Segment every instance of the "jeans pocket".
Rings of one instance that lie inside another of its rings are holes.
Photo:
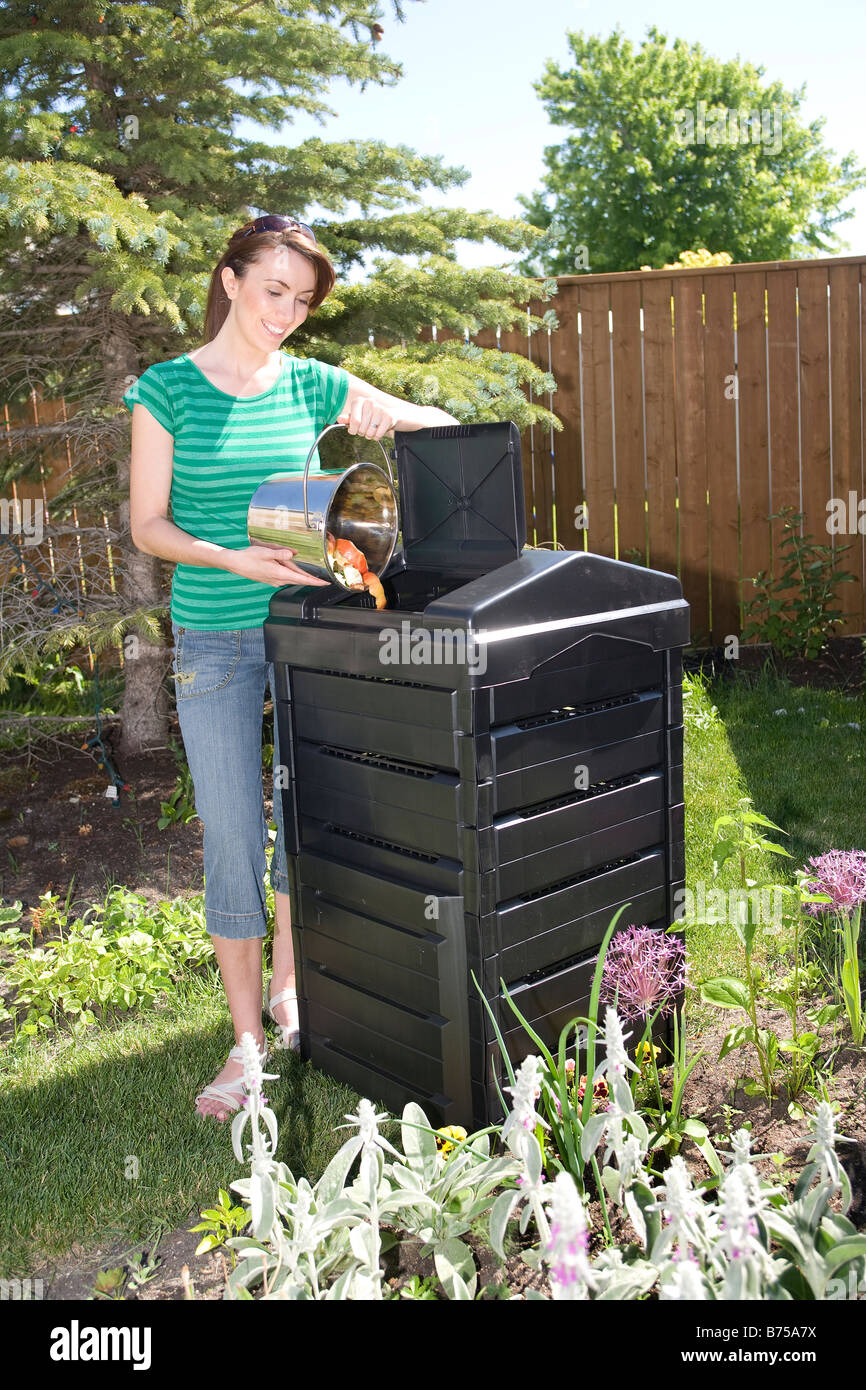
[[[175,656],[173,664],[177,700],[208,694],[223,687],[231,680],[240,657],[241,630],[216,631],[179,627],[176,637]]]

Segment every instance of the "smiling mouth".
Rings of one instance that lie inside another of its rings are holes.
[[[284,328],[280,328],[271,324],[262,318],[261,322],[271,336],[282,338],[287,335],[288,329]]]

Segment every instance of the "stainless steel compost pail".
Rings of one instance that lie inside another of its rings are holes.
[[[365,556],[369,571],[379,577],[391,559],[399,534],[399,512],[396,481],[388,454],[379,440],[387,468],[387,473],[377,464],[359,462],[344,470],[309,470],[310,460],[328,431],[346,426],[333,423],[319,434],[306,457],[303,473],[277,474],[261,483],[252,497],[248,511],[247,529],[250,542],[285,546],[295,551],[294,563],[335,583],[344,583],[332,566],[328,550],[328,536],[352,542]]]

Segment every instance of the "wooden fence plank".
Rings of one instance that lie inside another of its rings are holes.
[[[705,375],[704,386],[709,482],[711,601],[712,630],[716,642],[741,630],[740,616],[737,451],[737,437],[734,323],[734,276],[707,278],[704,288],[705,302],[704,345]]]
[[[554,457],[552,471],[555,484],[556,518],[556,536],[559,543],[567,549],[584,550],[585,532],[575,528],[576,509],[585,502],[582,474],[579,362],[577,323],[579,287],[572,282],[559,285],[559,292],[553,301],[543,307],[554,307],[561,327],[551,334],[552,370],[558,388],[553,397],[553,409],[564,425],[563,432],[553,432]]]
[[[710,638],[709,613],[709,562],[707,497],[708,487],[706,420],[704,409],[704,341],[702,319],[702,291],[700,279],[674,280],[674,328],[676,375],[675,413],[676,423],[678,492],[679,499],[680,577],[692,608],[692,636],[694,641],[705,642]]]
[[[582,352],[583,455],[585,488],[589,514],[588,543],[590,552],[613,557],[615,545],[611,371],[609,312],[609,290],[607,284],[580,290],[579,307],[581,316]]]
[[[674,360],[671,309],[672,283],[670,279],[651,279],[642,284],[642,302],[644,322],[644,385],[649,548],[649,563],[652,568],[671,573],[678,573],[678,526],[676,460],[676,442],[673,407],[674,395]]]
[[[835,550],[848,547],[838,555],[836,567],[852,575],[856,583],[842,582],[836,591],[838,602],[834,605],[844,614],[844,622],[835,630],[838,635],[849,635],[862,630],[863,608],[863,559],[861,539],[857,531],[857,505],[862,495],[862,461],[859,410],[861,380],[859,275],[857,266],[830,267],[830,326],[831,456],[833,497],[844,500],[850,532],[842,535],[827,535]]]
[[[827,501],[832,497],[828,319],[828,269],[804,267],[798,270],[799,338],[802,467],[804,530],[820,542],[826,543]]]
[[[744,601],[754,597],[755,591],[748,581],[767,567],[770,543],[769,433],[766,388],[767,328],[765,317],[764,277],[760,275],[736,276],[737,343],[738,361],[738,400],[740,431],[740,513],[741,553]]]
[[[616,476],[617,556],[623,560],[628,550],[637,550],[642,560],[646,561],[647,539],[643,412],[640,325],[640,285],[636,282],[611,285],[613,372],[614,436]]]
[[[769,443],[771,474],[770,511],[776,513],[789,506],[799,511],[802,505],[801,490],[799,417],[799,369],[797,332],[796,271],[780,270],[767,275],[767,392],[769,403]],[[781,571],[783,557],[780,546],[784,532],[781,521],[773,521],[771,525],[769,565],[763,566],[778,575]]]

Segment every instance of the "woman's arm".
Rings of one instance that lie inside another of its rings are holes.
[[[378,439],[397,430],[412,431],[447,424],[459,424],[459,420],[434,406],[421,406],[390,395],[347,372],[349,378],[349,388],[346,403],[336,423],[345,424],[350,434],[358,434],[368,438]]]

